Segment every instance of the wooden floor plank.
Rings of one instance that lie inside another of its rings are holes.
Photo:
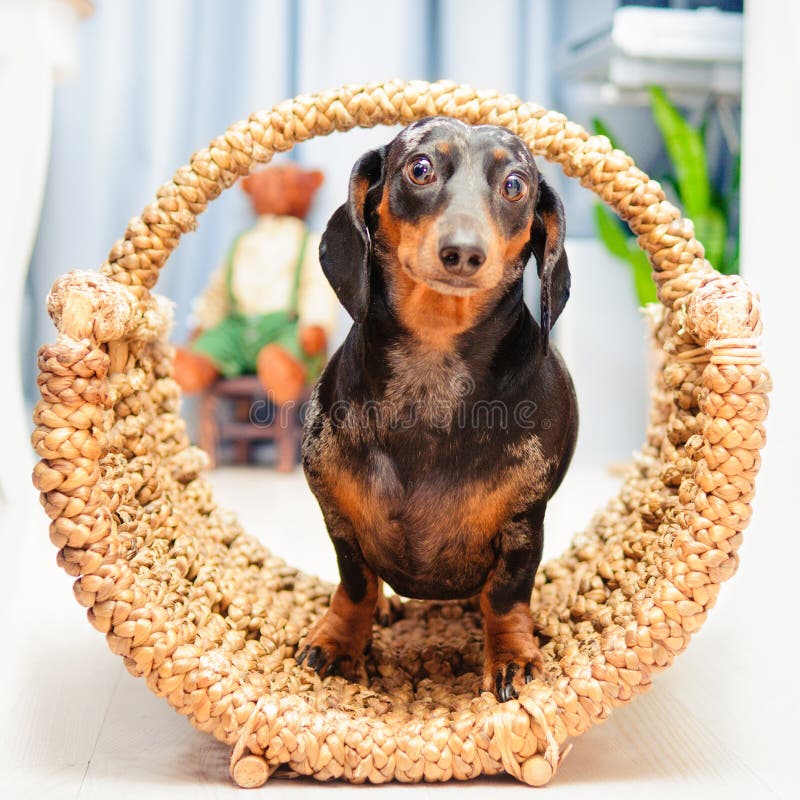
[[[55,565],[55,549],[47,537],[47,521],[40,508],[30,505],[0,512],[0,531],[4,532],[5,562],[14,565],[0,595],[0,603],[7,612],[3,634],[5,655],[0,661],[0,684],[7,692],[0,737],[0,773],[5,777],[9,796],[48,798],[75,797],[92,752],[116,682],[124,668],[118,658],[110,652],[103,637],[88,625],[84,611],[72,597],[72,580]]]

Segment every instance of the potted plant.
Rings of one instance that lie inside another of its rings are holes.
[[[737,199],[739,183],[739,157],[735,154],[733,179],[729,190],[724,192],[715,187],[710,175],[706,138],[707,117],[698,128],[690,124],[668,98],[662,87],[650,87],[649,92],[650,107],[654,122],[662,138],[671,169],[659,179],[672,192],[686,215],[694,221],[696,237],[704,244],[707,259],[716,269],[726,274],[738,273],[739,242],[733,213]],[[602,203],[595,206],[595,222],[598,235],[609,252],[626,263],[631,272],[638,302],[643,306],[656,300],[656,289],[651,277],[651,267],[647,257],[627,227]],[[593,123],[595,133],[607,136],[615,148],[619,144],[602,119],[594,118]]]

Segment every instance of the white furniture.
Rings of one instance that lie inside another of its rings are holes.
[[[567,43],[559,65],[563,76],[601,85],[604,99],[608,102],[619,100],[629,101],[644,92],[649,85],[658,84],[679,95],[708,94],[737,97],[741,94],[743,15],[711,8],[688,10],[627,6],[615,10],[610,24],[603,25],[589,34]]]
[[[76,30],[79,19],[92,11],[92,3],[63,0],[0,0],[0,107],[3,113],[0,128],[0,151],[3,155],[4,186],[0,196],[0,239],[3,249],[0,301],[0,422],[2,426],[2,447],[0,451],[0,502],[12,500],[31,491],[30,474],[34,461],[29,439],[32,424],[25,409],[21,375],[20,338],[25,280],[36,235],[44,190],[50,145],[53,91],[55,83],[72,74],[76,63]]]

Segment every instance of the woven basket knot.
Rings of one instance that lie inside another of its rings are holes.
[[[686,303],[676,311],[676,320],[680,334],[688,334],[699,346],[693,350],[681,353],[680,358],[703,361],[710,360],[712,364],[761,364],[762,358],[758,343],[761,332],[761,310],[756,296],[739,275],[712,275],[707,278],[690,294]]]
[[[58,330],[74,340],[88,339],[98,344],[121,338],[125,333],[132,317],[137,300],[126,288],[119,283],[96,272],[74,270],[58,278],[53,285],[47,300],[48,311]]]
[[[761,329],[759,300],[739,275],[712,275],[701,283],[690,295],[684,313],[679,314],[681,326],[698,344],[711,350],[732,346],[757,346]]]
[[[554,710],[549,691],[541,692],[532,686],[524,691],[520,700],[497,704],[491,714],[493,743],[498,749],[505,771],[532,786],[542,786],[549,782],[570,750],[570,745],[561,752],[552,727]],[[527,725],[532,725],[539,740],[543,742],[543,749],[521,760],[518,749],[525,739],[519,735]],[[551,718],[544,712],[544,707],[548,707]]]
[[[130,336],[143,341],[150,341],[158,339],[168,339],[174,324],[175,302],[161,295],[151,294],[139,303],[137,315],[131,324]]]

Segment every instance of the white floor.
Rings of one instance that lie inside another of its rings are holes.
[[[796,531],[791,536],[778,506],[762,502],[742,549],[742,564],[695,642],[670,670],[657,678],[651,691],[578,740],[546,794],[553,799],[672,797],[797,797],[791,737],[798,712],[797,605],[792,600]],[[228,749],[197,731],[129,674],[85,620],[83,610],[72,600],[71,579],[57,568],[45,517],[31,497],[10,507],[0,507],[0,532],[5,570],[0,591],[0,608],[7,609],[1,646],[0,683],[5,697],[0,732],[0,798],[209,798],[243,796],[227,776]],[[220,503],[237,509],[247,528],[292,562],[333,580],[336,576],[333,553],[300,473],[284,477],[264,470],[226,469],[213,475]],[[617,480],[602,472],[572,470],[548,519],[547,554],[559,552],[570,535],[613,490]],[[375,796],[444,797],[526,794],[534,790],[501,777],[463,784],[378,787]],[[307,796],[366,797],[369,788],[274,777],[261,791],[291,798]]]

